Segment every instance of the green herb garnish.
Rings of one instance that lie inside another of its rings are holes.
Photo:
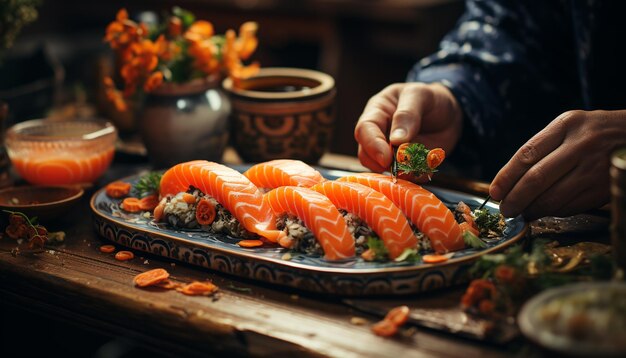
[[[377,261],[385,261],[388,257],[388,251],[384,244],[382,240],[378,238],[370,236],[371,237],[368,237],[367,245],[369,249],[371,249],[374,253],[374,260]]]
[[[488,247],[488,246],[485,242],[468,230],[467,230],[463,232],[463,238],[466,246],[473,248],[479,249],[483,249]]]
[[[404,150],[405,156],[409,160],[402,162],[398,161],[398,169],[402,171],[403,174],[413,174],[417,176],[425,174],[431,174],[437,171],[436,169],[431,169],[427,163],[427,158],[429,151],[422,143],[413,143],[403,148],[399,148],[399,150]]]
[[[398,262],[417,262],[421,260],[421,256],[416,248],[407,248],[393,261]]]
[[[479,210],[478,209],[473,211],[474,220],[478,228],[480,237],[502,237],[504,229],[506,225],[504,218],[500,213],[492,213],[486,208]]]
[[[142,176],[138,181],[133,187],[132,189],[135,196],[140,198],[154,194],[158,194],[161,180],[163,174],[159,172],[151,172]]]

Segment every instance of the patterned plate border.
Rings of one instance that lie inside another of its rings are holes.
[[[525,237],[528,227],[521,217],[507,220],[507,234],[500,242],[482,251],[472,250],[458,258],[454,258],[442,264],[379,264],[347,262],[337,264],[325,262],[321,258],[313,259],[298,254],[290,261],[281,259],[284,249],[272,248],[261,252],[255,249],[244,249],[235,244],[237,240],[228,236],[194,232],[182,232],[160,228],[138,216],[130,217],[113,216],[114,210],[108,211],[116,203],[106,196],[102,188],[91,197],[90,204],[93,215],[94,228],[99,235],[118,244],[135,250],[142,251],[229,274],[273,284],[324,294],[336,294],[348,296],[396,295],[419,293],[467,282],[466,272],[475,260],[482,255],[502,250]],[[467,202],[477,202],[481,199],[466,194],[445,189],[428,187],[440,197],[462,198]],[[120,180],[132,182],[138,179],[137,175]],[[489,203],[490,210],[497,210],[496,203]]]

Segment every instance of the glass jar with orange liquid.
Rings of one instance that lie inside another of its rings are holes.
[[[17,173],[28,182],[39,185],[64,185],[90,183],[99,178],[110,165],[113,158],[117,132],[114,126],[108,122],[96,119],[82,120],[60,121],[42,119],[23,122],[15,125],[7,130],[5,139],[8,155]]]

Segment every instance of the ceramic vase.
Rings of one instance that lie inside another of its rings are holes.
[[[231,110],[231,105],[228,97],[220,87],[220,82],[216,79],[198,79],[182,84],[166,83],[153,92],[147,95],[139,115],[139,132],[146,147],[149,158],[155,168],[167,168],[182,162],[199,159],[219,162],[222,158],[229,134],[228,117]]]

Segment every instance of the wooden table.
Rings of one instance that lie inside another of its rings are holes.
[[[362,318],[372,324],[378,317],[354,311],[337,297],[323,297],[245,280],[138,252],[134,260],[126,262],[115,261],[112,254],[99,253],[99,246],[109,243],[94,234],[88,200],[95,189],[87,192],[80,204],[62,220],[48,226],[53,230],[64,230],[67,235],[65,243],[34,255],[10,255],[15,242],[7,238],[0,240],[0,277],[1,337],[0,356],[7,357],[10,352],[34,355],[57,353],[84,355],[124,356],[113,352],[149,353],[154,356],[206,356],[210,355],[249,356],[411,357],[416,356],[505,356],[530,348],[523,339],[503,347],[478,342],[422,328],[409,327],[396,338],[380,338],[371,333],[369,324],[356,326],[354,317]],[[221,288],[217,297],[189,297],[173,291],[134,288],[132,278],[138,273],[158,267],[167,269],[175,281],[211,280]],[[407,297],[376,299],[385,305],[407,304],[411,307],[457,307],[463,287]],[[144,168],[145,164],[116,164],[95,188],[111,180]]]

